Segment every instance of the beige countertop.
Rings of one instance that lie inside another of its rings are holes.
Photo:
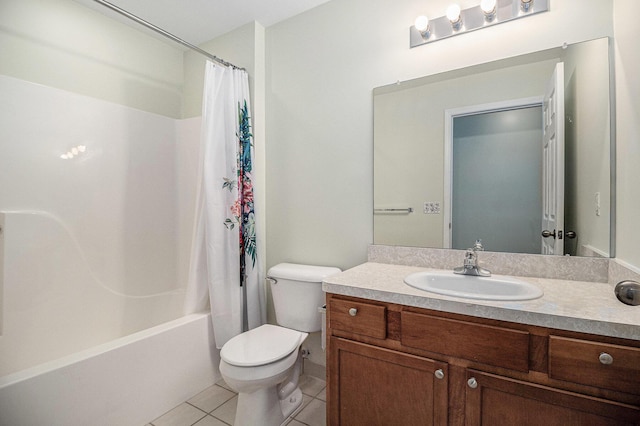
[[[322,282],[324,292],[430,309],[440,311],[566,330],[631,339],[640,341],[640,306],[628,306],[618,301],[614,294],[613,287],[607,283],[600,283],[528,277],[516,277],[523,281],[527,281],[541,288],[545,292],[542,297],[534,300],[501,302],[451,297],[428,292],[405,285],[403,280],[407,275],[422,271],[443,271],[436,269],[368,262],[326,279]]]

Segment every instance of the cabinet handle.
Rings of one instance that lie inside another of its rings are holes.
[[[446,376],[445,375],[442,369],[439,369],[435,371],[434,374],[437,379],[442,379]]]
[[[478,384],[475,378],[473,377],[467,381],[468,386],[473,389],[477,388]]]
[[[613,358],[610,354],[602,352],[599,356],[599,360],[601,364],[608,365],[613,364]]]
[[[356,316],[358,311],[357,308],[350,308],[348,312],[349,312],[349,315],[354,316]]]

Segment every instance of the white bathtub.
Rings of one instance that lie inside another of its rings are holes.
[[[193,314],[47,363],[0,378],[0,426],[74,425],[137,426],[144,425],[219,380],[219,356],[214,343],[209,314]]]
[[[101,251],[84,249],[72,229],[52,213],[35,211],[0,212],[0,223],[4,222],[0,239],[3,265],[0,265],[0,291],[3,296],[0,305],[0,377],[88,349],[178,318],[183,315],[184,289],[175,284],[178,280],[159,262],[157,269],[166,273],[162,280],[151,276],[147,279],[162,289],[154,294],[149,291],[133,293],[138,288],[150,285],[142,279],[133,280],[124,273],[116,273],[111,270],[98,273],[90,260],[99,255]],[[110,256],[108,260],[116,269],[129,258]],[[140,255],[128,257],[138,263],[145,259]],[[121,283],[132,282],[128,288]]]
[[[206,314],[183,317],[183,304],[188,271],[196,185],[200,127],[198,119],[180,120],[30,82],[0,75],[0,87],[6,111],[0,118],[0,192],[0,406],[0,425],[143,425],[212,383],[217,378],[218,352],[214,347]],[[71,159],[61,155],[83,145],[82,153]]]
[[[142,426],[219,380],[219,352],[215,347],[209,314],[182,316],[184,289],[176,285],[172,273],[162,280],[151,277],[147,280],[159,287],[160,292],[136,291],[150,283],[128,286],[121,284],[134,281],[121,274],[95,271],[91,261],[100,252],[83,249],[73,229],[51,213],[38,211],[13,211],[0,213],[0,341],[0,426],[78,425]],[[145,258],[138,256],[134,261],[141,262]],[[132,257],[116,259],[119,263]],[[153,253],[141,251],[149,257]]]

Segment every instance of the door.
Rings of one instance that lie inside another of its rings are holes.
[[[541,236],[542,246],[541,250],[542,254],[563,255],[564,251],[563,247],[564,217],[564,115],[564,65],[561,61],[556,66],[553,74],[547,86],[543,102],[543,170],[542,229]]]
[[[329,415],[328,424],[334,426],[378,426],[395,425],[412,426],[447,425],[448,407],[448,371],[447,364],[429,359],[334,337],[331,337],[331,355],[329,366],[330,382]]]
[[[542,104],[543,98],[542,94],[538,97],[518,99],[445,110],[445,159],[443,216],[444,222],[444,248],[465,249],[481,238],[487,250],[540,254],[540,229],[542,205],[542,156],[541,143],[543,136]]]

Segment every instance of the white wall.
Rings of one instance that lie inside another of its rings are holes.
[[[617,229],[616,257],[627,263],[640,268],[640,227],[638,223],[640,216],[640,76],[640,51],[637,44],[640,39],[640,29],[633,12],[638,4],[631,0],[614,0],[614,11],[616,54],[616,86],[617,108],[616,112],[617,150]]]
[[[575,45],[564,51],[565,73],[565,113],[570,119],[565,120],[565,162],[567,166],[565,185],[565,230],[577,232],[577,240],[565,240],[565,250],[578,255],[586,255],[594,251],[600,255],[609,256],[610,248],[610,169],[611,159],[609,142],[611,133],[609,107],[610,94],[609,79],[609,61],[594,60],[594,58],[609,58],[609,41],[605,39],[591,41],[588,45],[582,44]],[[596,212],[596,193],[600,193],[600,213]]]
[[[381,85],[503,58],[613,34],[612,1],[591,2],[587,8],[580,0],[557,0],[552,2],[550,12],[415,48],[409,49],[409,28],[417,15],[442,16],[450,1],[386,0],[341,0],[330,2],[267,29],[267,166],[268,214],[267,233],[268,265],[286,261],[351,267],[366,260],[366,247],[372,240],[372,89]],[[460,1],[463,8],[475,5],[475,0]]]
[[[0,65],[0,73],[26,80],[176,118],[181,117],[181,93],[183,81],[182,50],[174,45],[150,36],[70,0],[1,0],[0,5]]]

